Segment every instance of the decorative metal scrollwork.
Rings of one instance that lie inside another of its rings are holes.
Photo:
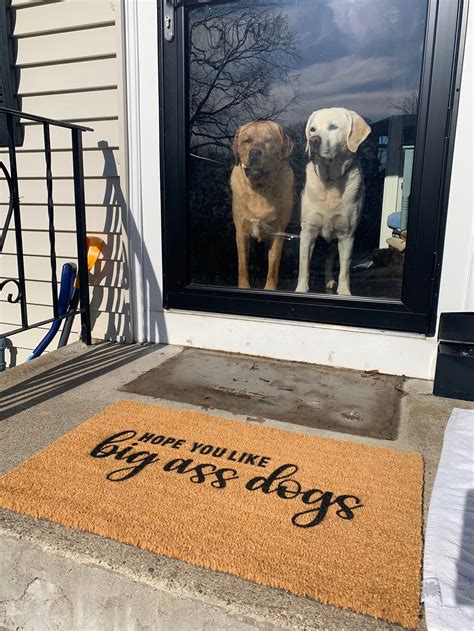
[[[6,181],[8,185],[10,194],[9,205],[4,225],[0,235],[0,252],[2,252],[3,248],[5,242],[14,208],[13,203],[13,189],[12,180],[9,172],[3,162],[0,161],[0,170],[3,171]]]
[[[7,296],[7,302],[13,304],[19,303],[22,297],[22,293],[21,286],[19,281],[15,279],[7,279],[0,282],[0,293],[8,283],[13,283],[15,286],[17,291],[17,295],[14,299],[13,293],[9,293]]]
[[[5,222],[0,235],[0,251],[1,253],[6,239],[14,208],[13,207],[12,179],[6,167],[3,162],[0,162],[0,169],[3,173],[9,187],[10,195],[9,206],[6,217]],[[10,283],[14,283],[17,293],[16,297],[14,297],[14,293],[10,292],[7,296],[7,302],[11,304],[15,304],[20,302],[22,298],[22,287],[20,281],[15,279],[7,279],[0,282],[0,294],[5,286]]]
[[[21,112],[3,107],[0,103],[0,115],[6,115],[8,134],[8,159],[7,166],[0,160],[0,180],[5,179],[8,186],[8,191],[1,201],[6,204],[6,198],[9,194],[8,208],[0,226],[0,254],[5,252],[5,245],[8,240],[8,257],[13,263],[16,256],[17,278],[11,278],[12,271],[8,271],[9,277],[0,277],[0,292],[5,291],[1,299],[10,304],[19,304],[21,321],[10,331],[0,333],[1,339],[41,325],[59,321],[56,243],[56,232],[54,224],[53,177],[51,166],[51,151],[50,126],[68,129],[71,133],[77,248],[77,255],[81,278],[79,290],[79,304],[69,315],[81,314],[81,337],[87,344],[91,344],[91,331],[87,263],[87,245],[85,213],[83,158],[82,131],[94,131],[90,128]],[[51,286],[53,313],[51,318],[33,324],[28,320],[27,284],[25,270],[25,257],[23,242],[21,205],[14,123],[23,119],[29,120],[43,125],[47,195],[49,250],[49,257],[51,272]]]

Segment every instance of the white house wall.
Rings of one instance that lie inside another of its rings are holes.
[[[462,311],[474,311],[474,169],[473,158],[474,122],[473,83],[474,69],[473,65],[474,49],[474,25],[473,6],[471,2],[465,50],[462,82],[457,124],[457,132],[454,153],[446,231],[446,242],[441,285],[439,307],[439,312]]]
[[[13,0],[12,4],[16,11],[14,34],[17,46],[16,65],[20,72],[18,93],[22,110],[29,113],[83,124],[95,130],[83,134],[87,231],[106,240],[103,254],[91,277],[90,291],[94,337],[130,341],[130,299],[128,289],[128,277],[125,193],[124,189],[122,69],[121,44],[121,3],[105,0],[77,0],[49,1]],[[30,323],[52,317],[50,281],[48,226],[42,125],[25,123],[25,142],[17,151],[17,158],[27,281],[26,290]],[[53,187],[55,206],[56,243],[58,278],[63,264],[76,259],[73,171],[69,130],[51,127]],[[7,366],[21,363],[45,334],[46,328],[42,327],[10,337],[6,358]],[[0,308],[0,331],[5,332],[20,324],[19,306],[7,303],[4,291]],[[2,277],[16,276],[14,233],[10,230],[2,259]],[[3,178],[0,182],[0,225],[3,225],[8,199],[8,189]],[[76,318],[71,340],[77,339],[80,318]],[[0,157],[8,166],[8,155],[0,149]]]
[[[244,317],[166,310],[162,309],[162,267],[159,165],[157,30],[156,3],[128,0],[126,4],[125,32],[128,42],[126,64],[128,80],[130,188],[131,220],[135,228],[131,235],[131,257],[136,301],[135,320],[137,339],[214,349],[366,370],[378,369],[382,372],[426,378],[433,377],[436,355],[436,339],[417,335]],[[468,52],[462,83],[461,97],[449,208],[449,216],[439,311],[473,309],[468,289],[473,245],[472,189],[471,145],[472,117],[470,105],[473,72]],[[472,50],[473,19],[469,23],[469,49]]]

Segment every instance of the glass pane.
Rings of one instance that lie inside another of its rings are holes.
[[[331,0],[240,1],[197,5],[188,12],[188,171],[187,198],[189,218],[190,276],[192,283],[220,286],[400,299],[407,229],[427,0]]]

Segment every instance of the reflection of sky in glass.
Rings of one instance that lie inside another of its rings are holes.
[[[393,105],[418,90],[420,75],[427,0],[295,0],[285,2],[261,3],[266,6],[271,5],[287,14],[296,31],[300,58],[296,63],[294,72],[298,75],[299,93],[298,101],[284,116],[286,124],[305,120],[312,111],[326,107],[340,106],[352,109],[373,121],[385,118],[394,112]],[[274,87],[276,93],[285,93],[285,85]]]
[[[298,128],[304,125],[312,111],[328,107],[343,107],[354,110],[372,123],[395,115],[415,113],[422,61],[427,0],[229,0],[209,4],[204,0],[189,10],[190,54],[189,62],[190,132],[192,149],[209,151],[228,150],[235,131],[241,124],[257,118],[273,118],[289,128]]]

